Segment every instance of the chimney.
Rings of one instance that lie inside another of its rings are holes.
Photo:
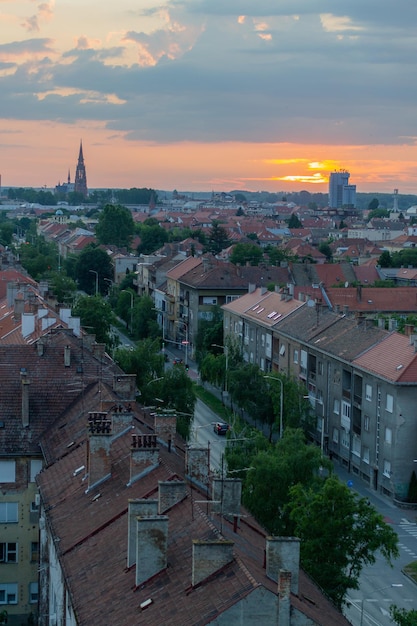
[[[14,303],[14,317],[16,320],[20,320],[22,315],[24,311],[25,304],[25,300],[22,298],[15,298]]]
[[[414,325],[412,324],[405,324],[404,329],[405,335],[410,337],[412,334],[414,329]]]
[[[240,479],[226,478],[225,479],[215,478],[213,481],[213,487],[212,498],[213,502],[212,509],[214,513],[219,513],[231,522],[235,516],[239,518],[240,514],[242,487],[242,482]]]
[[[383,318],[379,318],[378,321],[378,328],[384,329],[385,327],[385,320]]]
[[[177,419],[176,411],[157,412],[154,416],[154,430],[159,442],[168,447],[169,453],[175,439]]]
[[[409,337],[409,341],[410,345],[414,345],[414,344],[417,339],[417,334],[412,333]]]
[[[127,565],[128,568],[136,563],[137,526],[137,517],[157,516],[158,510],[158,500],[136,499],[128,499],[128,542]]]
[[[34,332],[35,328],[35,321],[36,319],[34,314],[32,313],[22,313],[21,318],[22,325],[21,327],[22,337],[26,338],[26,337]]]
[[[89,437],[87,443],[87,460],[88,486],[86,493],[103,482],[111,476],[111,459],[110,455],[111,447],[111,420],[106,412],[89,412],[88,422],[89,430]]]
[[[278,595],[279,599],[278,608],[278,622],[279,626],[290,626],[291,624],[290,616],[291,606],[291,581],[292,577],[291,572],[282,569],[279,571],[278,586]]]
[[[30,382],[27,376],[27,372],[25,368],[20,369],[22,392],[22,426],[26,428],[29,426],[29,390]]]
[[[167,567],[168,520],[168,516],[157,515],[153,516],[146,516],[137,517],[136,567],[136,586],[140,585],[163,570]]]
[[[65,367],[70,367],[71,363],[71,349],[69,345],[66,345],[64,349],[64,363]]]
[[[136,374],[121,374],[119,375],[115,375],[113,379],[113,390],[118,396],[124,400],[129,401],[134,401],[136,397]]]
[[[132,422],[132,406],[130,402],[126,402],[122,404],[120,403],[115,404],[111,407],[112,415],[113,440],[129,431],[133,427]]]
[[[272,537],[270,536],[266,538],[266,574],[272,580],[278,583],[280,570],[284,570],[291,573],[291,592],[297,595],[298,593],[299,570],[300,552],[300,539],[293,537]]]
[[[100,358],[105,355],[105,343],[93,343],[91,347],[92,352],[95,357]]]
[[[340,306],[339,304],[335,304],[334,309],[335,313],[338,314],[339,314],[340,310]]]
[[[348,315],[349,311],[349,306],[347,305],[343,305],[343,313],[344,315]]]
[[[250,283],[249,282],[248,288],[248,292],[249,294],[254,292],[256,289],[256,284]]]
[[[187,495],[186,490],[186,485],[184,481],[176,480],[169,481],[158,481],[158,514],[162,514],[164,513],[178,503],[185,499]]]
[[[45,346],[44,342],[41,338],[36,342],[37,352],[38,356],[43,356],[45,350]]]
[[[155,434],[150,435],[132,434],[130,465],[130,479],[127,486],[131,486],[136,481],[149,473],[159,465],[159,449],[157,446],[157,439]]]
[[[211,541],[197,540],[192,540],[192,586],[194,587],[210,576],[224,567],[233,561],[233,550],[234,542],[226,540],[215,540]]]
[[[194,448],[196,447],[188,447],[186,451],[186,478],[199,487],[199,488],[208,493],[208,487],[210,480],[209,476],[210,470],[210,451],[208,447]]]

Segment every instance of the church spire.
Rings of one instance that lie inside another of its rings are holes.
[[[81,193],[85,197],[87,197],[88,193],[86,171],[84,161],[82,143],[81,139],[80,145],[78,161],[76,169],[74,185],[74,191]]]

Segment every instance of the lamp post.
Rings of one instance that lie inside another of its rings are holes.
[[[98,293],[98,272],[94,270],[90,269],[89,272],[95,274],[95,294],[97,297]]]
[[[130,331],[133,336],[133,292],[129,290],[122,290],[122,292],[125,292],[129,294],[131,299],[130,308]]]
[[[264,375],[264,378],[270,379],[276,381],[280,382],[280,416],[279,433],[279,437],[281,441],[283,434],[283,382],[281,378],[277,378],[272,376]]]
[[[185,329],[186,337],[185,341],[180,342],[185,345],[185,364],[187,367],[188,363],[188,346],[189,342],[188,337],[188,324],[185,322],[181,320],[176,320],[175,323],[178,324],[184,324]]]

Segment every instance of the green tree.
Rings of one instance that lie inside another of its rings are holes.
[[[98,223],[95,230],[98,241],[102,244],[108,245],[112,244],[118,247],[124,247],[129,249],[132,241],[135,229],[133,218],[131,212],[126,207],[119,205],[107,204],[100,213]]]
[[[292,486],[299,484],[307,486],[322,480],[319,476],[319,469],[325,462],[331,472],[331,465],[322,459],[321,452],[317,447],[306,444],[305,436],[301,430],[286,429],[281,440],[256,454],[250,461],[250,466],[255,469],[247,473],[243,491],[243,502],[256,518],[272,535],[292,535],[293,525],[286,510],[286,506],[289,500],[289,491]]]
[[[257,266],[261,260],[263,256],[263,252],[259,245],[246,243],[237,243],[233,248],[232,252],[230,256],[230,262],[234,264],[246,265],[248,263],[253,266]]]
[[[112,310],[107,302],[100,296],[81,296],[77,299],[71,313],[75,317],[80,317],[82,327],[86,330],[88,334],[95,334],[97,343],[105,343],[110,352],[115,344],[111,334],[111,326],[114,320],[114,316]]]
[[[75,282],[71,277],[67,276],[65,272],[51,272],[48,276],[48,280],[51,286],[56,299],[60,303],[71,303],[74,299],[77,287]]]
[[[302,228],[302,224],[300,220],[297,216],[297,215],[293,213],[290,217],[287,222],[288,224],[288,228],[293,229],[298,229]]]
[[[407,611],[406,609],[398,609],[395,605],[391,605],[390,610],[391,619],[399,626],[417,626],[417,610],[413,609]]]
[[[372,211],[371,212],[376,210],[379,206],[379,202],[378,198],[374,198],[369,202],[368,206],[368,210]]]
[[[106,279],[112,280],[113,274],[113,268],[111,260],[109,256],[104,250],[93,243],[87,245],[77,257],[74,269],[75,275],[74,277],[78,282],[79,289],[84,291],[89,294],[95,294],[96,285],[98,282],[98,289],[99,293],[103,294],[107,293],[108,285]]]
[[[381,267],[386,268],[392,267],[392,263],[391,256],[389,251],[383,251],[378,260],[378,263]]]
[[[409,502],[416,503],[417,501],[417,477],[415,471],[413,471],[410,480],[408,492],[408,496],[407,498]]]
[[[378,552],[391,564],[391,560],[399,555],[397,535],[365,498],[361,498],[353,492],[336,477],[331,477],[319,485],[295,484],[289,492],[289,499],[287,507],[292,525],[292,532],[301,539],[300,553],[302,566],[336,604],[340,608],[344,601],[348,589],[359,589],[359,577],[363,567],[374,563]]]
[[[190,425],[192,421],[196,398],[192,381],[185,370],[180,367],[174,367],[164,372],[163,379],[149,386],[155,387],[154,392],[156,397],[163,401],[160,405],[165,409],[174,409],[177,413],[177,431],[185,440],[189,440],[190,429]]]
[[[217,220],[213,220],[211,228],[209,232],[207,246],[205,251],[210,252],[214,255],[219,254],[223,249],[227,248],[230,244],[230,242],[228,234],[224,227],[223,228]]]
[[[326,256],[328,262],[329,261],[330,262],[332,258],[332,251],[328,243],[324,242],[322,242],[319,246],[319,251]]]
[[[137,250],[139,254],[150,254],[164,245],[169,240],[169,235],[167,231],[159,225],[157,221],[152,218],[148,219],[142,224],[138,226],[138,232],[141,242],[138,247]]]
[[[389,210],[381,208],[377,208],[377,209],[371,211],[368,215],[368,221],[377,218],[388,218],[389,216]]]
[[[136,347],[132,350],[119,347],[115,352],[114,359],[125,372],[136,376],[136,384],[141,396],[141,401],[144,405],[153,404],[155,397],[160,397],[156,379],[161,378],[164,374],[164,358],[160,351],[160,342],[157,340],[146,339],[137,343]]]
[[[4,246],[8,246],[12,243],[13,237],[14,227],[12,223],[13,222],[7,221],[0,224],[0,243]]]
[[[19,251],[20,263],[35,280],[39,280],[45,276],[49,271],[58,269],[58,250],[56,244],[46,241],[43,237],[31,235],[31,243],[28,242],[20,246]]]
[[[281,262],[285,262],[296,261],[295,255],[284,248],[281,248],[277,246],[272,246],[270,245],[265,248],[265,254],[268,256],[270,265],[279,266]]]
[[[145,295],[139,298],[136,298],[133,311],[133,326],[132,333],[134,337],[138,339],[153,338],[159,337],[161,333],[157,320],[157,316],[152,298],[149,296]]]
[[[196,353],[196,360],[199,366],[207,352],[213,352],[213,344],[223,345],[223,315],[219,306],[213,306],[210,311],[211,319],[204,319],[200,321],[195,341]]]

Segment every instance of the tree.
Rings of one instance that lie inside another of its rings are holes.
[[[131,331],[134,337],[138,339],[152,338],[153,339],[160,336],[161,332],[157,320],[157,316],[152,298],[147,295],[145,295],[139,298],[136,298],[133,311],[133,328]]]
[[[298,229],[302,228],[302,224],[300,220],[297,216],[297,215],[293,213],[288,220],[288,228],[293,229]]]
[[[257,266],[262,258],[263,254],[262,250],[259,245],[247,243],[237,243],[233,248],[232,253],[230,256],[230,262],[234,264],[246,265],[248,263],[253,266]]]
[[[329,261],[330,262],[332,258],[332,251],[328,243],[322,242],[319,246],[319,251],[326,256],[328,262]]]
[[[105,343],[109,350],[113,349],[114,341],[111,336],[111,327],[114,316],[112,310],[107,302],[100,296],[80,296],[77,300],[71,314],[75,317],[80,317],[82,327],[85,328],[88,334],[95,334],[97,343]]]
[[[111,244],[129,249],[132,241],[135,229],[134,222],[132,216],[131,211],[121,205],[107,204],[100,213],[98,223],[95,230],[98,241],[102,244],[106,245]]]
[[[138,253],[143,254],[150,254],[165,244],[169,240],[169,235],[167,231],[159,225],[157,221],[153,218],[149,218],[142,224],[138,226],[138,232],[141,242],[137,249]]]
[[[215,255],[219,254],[222,250],[226,248],[230,245],[230,241],[227,232],[220,224],[217,220],[213,220],[211,229],[208,236],[207,251]]]
[[[387,268],[392,266],[392,262],[390,252],[388,251],[383,251],[378,260],[378,264],[383,268]]]
[[[285,508],[289,499],[289,491],[292,486],[299,484],[307,486],[322,480],[318,475],[320,467],[325,463],[331,472],[331,464],[323,459],[320,451],[317,447],[306,444],[305,436],[301,430],[286,429],[282,439],[275,444],[255,454],[250,460],[249,467],[255,467],[253,471],[248,472],[243,489],[243,502],[256,518],[271,534],[291,536],[293,527]]]
[[[108,285],[106,279],[112,280],[113,274],[113,268],[111,260],[108,254],[96,244],[92,243],[86,246],[78,256],[74,268],[75,276],[73,276],[78,282],[79,289],[89,294],[95,294],[96,290],[96,286],[98,283],[98,292],[102,294],[107,293]]]
[[[146,339],[138,342],[136,348],[127,350],[124,348],[118,348],[115,353],[114,359],[125,372],[136,376],[136,385],[141,394],[141,402],[146,405],[154,403],[155,397],[159,397],[159,391],[154,381],[162,377],[164,373],[164,358],[160,351],[160,342],[157,340]]]
[[[398,609],[395,605],[391,605],[390,610],[391,619],[399,626],[417,626],[417,610],[413,609],[408,611],[405,609]]]
[[[164,373],[163,379],[151,386],[155,388],[154,392],[158,394],[156,397],[163,401],[162,405],[164,409],[174,409],[177,413],[177,431],[186,441],[189,437],[190,427],[193,417],[196,398],[192,381],[183,367],[174,367]]]
[[[368,206],[368,210],[371,211],[375,211],[379,206],[379,202],[378,198],[374,198],[369,202]]]
[[[311,485],[296,484],[289,491],[289,501],[287,507],[292,525],[292,532],[301,539],[300,553],[302,566],[335,603],[339,608],[343,605],[348,589],[359,589],[359,577],[363,566],[375,563],[378,551],[390,563],[393,558],[399,555],[397,535],[365,498],[361,498],[353,492],[336,477],[332,476],[322,483]]]
[[[417,501],[417,477],[415,471],[413,471],[411,477],[408,490],[407,499],[408,501],[412,503],[416,503]]]
[[[69,303],[73,301],[76,292],[77,286],[74,280],[68,276],[67,276],[65,272],[51,272],[48,276],[48,280],[51,286],[56,299],[60,303]]]
[[[213,306],[210,311],[211,315],[211,319],[202,319],[199,324],[195,342],[196,352],[196,362],[200,365],[207,352],[213,352],[213,344],[223,345],[223,317],[222,312],[219,306]]]

